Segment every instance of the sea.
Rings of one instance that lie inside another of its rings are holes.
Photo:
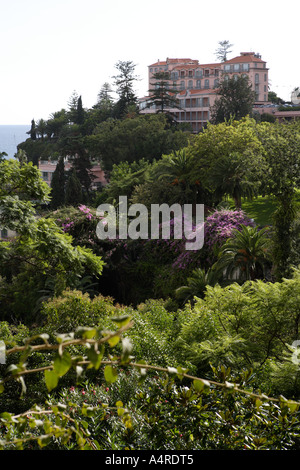
[[[4,152],[7,154],[7,158],[13,158],[17,152],[17,145],[25,141],[29,136],[26,132],[30,131],[31,125],[0,125],[0,153]]]

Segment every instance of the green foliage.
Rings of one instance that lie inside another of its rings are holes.
[[[54,210],[64,205],[65,203],[65,186],[66,178],[65,174],[64,161],[62,157],[59,160],[57,165],[53,173],[51,181],[51,208]]]
[[[13,348],[6,352],[10,355],[18,351],[21,355],[18,363],[10,366],[8,373],[1,383],[1,394],[5,394],[7,384],[12,380],[20,380],[23,395],[27,392],[24,376],[36,373],[40,369],[30,370],[25,366],[28,357],[40,351],[53,350],[48,366],[43,368],[44,379],[50,394],[44,404],[36,405],[17,415],[7,411],[1,414],[1,449],[17,450],[54,449],[116,450],[120,449],[137,450],[158,449],[162,450],[265,449],[296,449],[299,441],[299,403],[282,397],[276,400],[254,390],[252,370],[234,374],[227,366],[212,367],[212,379],[208,380],[187,374],[183,368],[150,366],[143,362],[130,363],[131,346],[122,336],[132,325],[128,317],[115,318],[118,329],[110,333],[97,328],[78,328],[73,335],[58,335],[54,343],[49,342],[47,335],[39,335],[28,339],[23,347]],[[56,393],[57,385],[72,369],[76,369],[77,383]],[[83,380],[84,368],[97,371],[104,366],[103,375],[98,375],[95,384]],[[81,356],[72,355],[69,350],[80,345],[84,350]],[[106,359],[106,354],[116,349],[119,354],[110,359]]]
[[[268,236],[269,228],[259,229],[258,227],[242,226],[240,230],[234,230],[232,237],[227,240],[220,250],[218,260],[212,268],[228,279],[238,279],[242,281],[249,280],[253,280],[261,277],[265,279],[267,274],[266,273],[268,266],[270,270],[270,240]]]
[[[1,269],[0,298],[2,319],[12,318],[30,322],[35,320],[35,316],[38,310],[38,301],[47,280],[51,279],[54,285],[54,293],[59,294],[66,287],[71,286],[75,279],[86,274],[98,276],[102,273],[103,261],[89,249],[81,246],[74,246],[72,237],[59,228],[52,218],[37,217],[36,210],[31,200],[38,198],[40,202],[48,199],[49,188],[42,180],[36,167],[31,164],[23,164],[13,161],[0,163],[0,177],[2,184],[0,195],[0,204],[1,208],[0,222],[2,226],[16,231],[16,236],[11,240],[0,244]],[[11,180],[7,179],[11,176]]]
[[[218,276],[214,270],[210,269],[205,273],[205,269],[197,268],[193,270],[191,276],[187,278],[187,285],[180,287],[176,289],[176,296],[179,300],[185,304],[189,301],[193,301],[194,297],[203,297],[205,293],[206,287],[208,285],[214,286],[219,280]]]
[[[211,125],[197,136],[177,130],[164,115],[138,116],[132,93],[132,63],[119,63],[120,100],[113,106],[105,86],[93,110],[83,110],[81,97],[74,95],[68,111],[62,109],[46,122],[42,120],[32,127],[32,137],[20,146],[19,161],[0,160],[0,225],[18,231],[15,239],[0,242],[0,294],[1,320],[0,337],[6,344],[6,364],[0,364],[1,421],[0,449],[127,449],[132,450],[299,449],[299,351],[294,342],[298,340],[300,315],[299,235],[295,204],[299,185],[299,123],[275,124],[244,118]],[[84,205],[64,207],[42,218],[36,209],[40,203],[49,202],[49,187],[40,179],[38,168],[26,163],[24,149],[30,161],[72,154],[75,169],[86,198],[90,189],[89,168],[93,157],[110,171],[110,183],[97,200],[115,202],[120,195],[127,195],[132,203],[202,203],[213,208],[226,197],[231,197],[238,209],[244,199],[267,194],[275,204],[274,227],[269,230],[240,226],[253,225],[240,210],[206,214],[206,245],[200,252],[186,253],[181,240],[97,240],[94,229],[98,221],[94,210]],[[270,253],[279,282],[268,282],[263,269]],[[236,274],[236,265],[245,276],[226,285],[223,274]],[[132,307],[116,305],[108,292],[115,294]],[[174,298],[175,289],[181,286],[177,293],[183,295],[180,309]],[[219,250],[221,255],[217,265],[211,269]]]
[[[237,370],[250,367],[258,368],[271,358],[281,358],[288,350],[287,344],[292,344],[297,338],[299,331],[299,303],[298,303],[300,284],[299,270],[295,270],[293,279],[285,279],[281,282],[273,283],[260,280],[247,282],[242,285],[234,283],[224,288],[217,286],[213,287],[207,286],[204,299],[198,299],[193,309],[189,309],[189,314],[181,315],[182,327],[175,344],[183,361],[185,357],[200,369],[207,367],[209,362],[217,366],[221,361],[225,366],[229,366]]]
[[[107,323],[110,318],[117,315],[119,311],[117,307],[113,305],[113,299],[99,295],[91,299],[88,293],[83,294],[81,291],[71,290],[66,290],[59,296],[44,302],[41,311],[40,315],[46,327],[47,331],[65,332],[66,333],[81,325],[85,325],[89,327],[96,325],[101,325],[105,322]]]
[[[233,118],[238,120],[251,114],[255,100],[255,93],[252,88],[252,85],[248,77],[239,76],[235,77],[229,78],[224,78],[218,86],[217,97],[212,108],[212,116],[211,121],[215,124],[217,124]]]
[[[129,119],[118,120],[116,119],[108,120],[98,125],[95,129],[93,135],[86,136],[86,145],[91,154],[96,158],[101,161],[101,166],[108,171],[112,171],[113,165],[124,161],[131,162],[143,159],[151,161],[180,148],[187,144],[187,133],[185,132],[168,129],[165,115],[154,115],[152,116],[139,116]]]
[[[156,112],[166,112],[166,108],[179,108],[179,101],[175,96],[180,92],[172,84],[170,80],[170,73],[165,71],[161,72],[154,73],[151,79],[152,81],[151,85],[152,87],[149,91],[150,97],[147,102],[147,107],[155,106]]]
[[[266,169],[266,165],[263,147],[257,135],[256,128],[256,122],[252,119],[244,118],[239,121],[233,120],[215,125],[210,124],[204,131],[196,136],[187,151],[191,156],[193,160],[193,176],[199,183],[199,189],[205,190],[210,193],[210,205],[216,205],[227,195],[235,198],[236,206],[240,206],[242,196],[252,196],[261,190],[261,185]],[[200,200],[197,202],[204,202]]]
[[[82,191],[82,187],[80,182],[77,176],[75,168],[73,168],[69,177],[67,181],[66,187],[65,200],[66,205],[73,205],[81,203],[83,200]]]
[[[289,266],[288,265],[291,253],[291,246],[292,240],[291,231],[293,223],[296,217],[296,191],[299,187],[300,179],[299,167],[300,133],[300,124],[296,121],[282,124],[280,123],[271,124],[265,123],[258,126],[259,137],[265,148],[266,160],[268,164],[268,178],[265,179],[264,188],[266,193],[274,195],[277,206],[274,216],[274,235],[273,239],[274,245],[273,251],[274,269],[277,279],[290,274]]]

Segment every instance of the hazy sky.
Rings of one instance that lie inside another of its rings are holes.
[[[245,51],[258,52],[267,63],[271,89],[284,99],[289,100],[292,89],[300,85],[299,28],[300,9],[298,0],[286,0],[282,2],[267,0],[254,0],[247,2],[240,0],[190,0],[186,2],[181,0],[49,0],[0,0],[0,16],[1,20],[0,37],[0,84],[0,124],[30,124],[31,120],[48,119],[52,113],[66,107],[73,90],[81,95],[84,107],[91,108],[96,102],[98,93],[105,82],[113,83],[112,76],[117,73],[115,65],[119,60],[132,61],[136,66],[135,72],[141,78],[136,87],[137,96],[147,95],[147,66],[159,59],[164,60],[168,57],[188,57],[204,63],[216,62],[215,52],[219,41],[228,40],[233,44],[230,59]]]

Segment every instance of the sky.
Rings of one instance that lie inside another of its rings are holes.
[[[253,0],[249,2],[238,0],[190,0],[186,3],[182,0],[69,0],[0,0],[0,125],[30,125],[31,120],[48,119],[55,112],[68,107],[68,102],[73,92],[82,97],[83,107],[90,108],[96,103],[98,94],[104,83],[108,82],[113,86],[113,76],[118,73],[116,67],[117,61],[131,61],[135,66],[135,74],[140,78],[135,84],[135,93],[140,97],[147,95],[148,65],[167,58],[185,58],[198,59],[200,63],[216,63],[216,50],[220,41],[227,40],[233,45],[228,58],[233,58],[243,52],[255,52],[261,54],[269,69],[270,89],[285,100],[290,100],[292,90],[300,85],[299,30],[300,4],[298,0],[286,0],[280,3],[269,0]]]

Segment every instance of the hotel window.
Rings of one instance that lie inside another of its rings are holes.
[[[201,89],[201,80],[197,80],[196,83],[196,85],[197,89]]]
[[[214,88],[217,88],[219,85],[219,81],[220,80],[216,79],[214,81]]]
[[[44,181],[48,181],[48,172],[42,172],[42,177]]]
[[[207,89],[209,88],[209,81],[207,78],[205,81],[204,88]]]
[[[264,74],[264,81],[267,81],[267,74]]]
[[[188,77],[193,77],[193,72],[191,69],[188,74],[190,76]]]
[[[234,64],[234,71],[239,71],[240,67],[240,64]]]
[[[196,70],[196,77],[198,78],[202,78],[202,70]]]
[[[243,66],[243,71],[249,71],[249,64],[248,63],[244,63]]]
[[[224,70],[226,71],[230,71],[230,66],[231,65],[227,64],[225,65],[224,66]]]
[[[207,77],[209,76],[209,71],[207,68],[204,72],[204,76]]]
[[[258,84],[259,82],[259,75],[257,72],[255,75],[255,83]]]
[[[188,89],[193,89],[193,80],[189,80],[188,83]]]
[[[180,83],[180,89],[183,90],[185,89],[185,83],[186,82],[182,81]]]

